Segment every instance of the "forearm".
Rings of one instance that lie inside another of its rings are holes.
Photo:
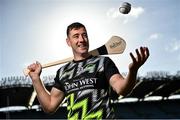
[[[32,79],[33,84],[34,88],[36,91],[38,100],[42,107],[44,111],[48,111],[49,108],[51,103],[51,98],[50,94],[46,88],[45,87],[40,78],[40,77],[35,78],[37,79]]]
[[[137,72],[139,71],[135,70],[129,70],[129,71],[124,81],[125,83],[124,82],[125,86],[124,84],[125,87],[123,91],[123,95],[126,95],[130,93],[134,87],[136,82],[137,76]]]
[[[136,81],[137,71],[129,70],[129,71],[126,77],[125,78],[120,74],[116,74],[112,76],[110,80],[110,84],[116,92],[118,95],[126,96],[127,94],[131,92],[131,91],[135,85]]]

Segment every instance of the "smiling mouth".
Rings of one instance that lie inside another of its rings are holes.
[[[78,45],[79,48],[87,48],[87,45]]]

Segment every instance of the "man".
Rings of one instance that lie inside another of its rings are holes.
[[[149,56],[149,52],[148,48],[144,47],[140,47],[140,51],[136,49],[137,58],[130,52],[130,56],[133,62],[129,64],[129,71],[125,79],[119,72],[117,68],[113,62],[109,57],[99,56],[93,56],[88,53],[89,46],[89,42],[87,32],[85,27],[83,24],[76,22],[68,26],[67,31],[67,40],[66,38],[67,44],[71,47],[74,56],[74,60],[66,64],[60,68],[57,72],[55,79],[55,83],[50,92],[47,91],[44,86],[40,79],[41,70],[42,70],[41,64],[37,62],[27,67],[30,71],[29,75],[32,79],[34,88],[37,92],[37,96],[40,103],[42,107],[45,112],[52,113],[56,111],[63,100],[66,96],[67,101],[68,119],[104,119],[106,118],[111,119],[115,117],[114,114],[113,109],[110,104],[109,89],[111,86],[115,92],[119,95],[125,96],[131,91],[135,84],[138,70],[145,62]]]

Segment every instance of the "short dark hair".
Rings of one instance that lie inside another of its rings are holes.
[[[82,27],[86,29],[84,25],[83,24],[78,22],[75,22],[71,24],[67,27],[66,35],[67,34],[68,37],[70,31],[73,29],[77,29],[82,28]]]

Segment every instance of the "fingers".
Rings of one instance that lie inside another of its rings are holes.
[[[33,63],[27,67],[29,69],[29,73],[28,74],[32,80],[33,81],[39,81],[40,80],[40,76],[41,74],[42,68],[41,64],[37,61],[34,63]]]
[[[145,47],[140,47],[141,57],[143,60],[145,57],[145,51],[144,53]]]
[[[149,49],[146,47],[145,46],[146,51],[145,49],[146,53],[146,58],[148,58],[150,54],[149,53]]]
[[[37,61],[36,60],[36,64],[38,67],[42,67],[40,63]]]
[[[133,62],[136,62],[136,59],[132,53],[130,53],[130,55],[132,59]]]
[[[139,61],[140,62],[142,58],[141,56],[143,56],[139,53],[138,49],[134,50],[136,51],[137,57],[137,63]]]
[[[41,65],[37,60],[36,63],[34,63],[28,66],[28,69],[33,72],[34,71],[37,69],[40,69],[41,67]]]
[[[142,57],[142,61],[144,61],[145,62],[149,56],[149,49],[146,47],[142,47],[141,53]]]
[[[141,66],[141,65],[145,63],[145,62],[149,56],[149,49],[146,47],[140,47],[140,50],[136,49],[135,51],[136,53],[136,57],[134,57],[134,56],[131,52],[130,55],[131,57],[134,65],[132,65],[137,67],[137,68]]]
[[[149,49],[146,47],[140,47],[140,51],[141,59],[142,61],[146,61],[149,56]]]

